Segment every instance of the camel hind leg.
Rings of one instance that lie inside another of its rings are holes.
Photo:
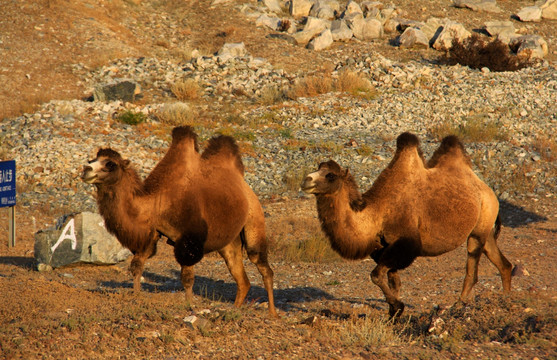
[[[490,235],[484,247],[483,251],[491,262],[496,266],[500,273],[502,281],[503,291],[506,293],[511,291],[512,264],[508,260],[502,253],[497,245],[495,235]]]
[[[269,307],[269,311],[272,316],[278,317],[274,303],[273,284],[274,273],[268,262],[267,251],[267,246],[265,234],[257,236],[257,233],[248,231],[244,231],[246,239],[246,249],[248,257],[253,264],[255,264],[263,279],[264,286],[268,296]]]
[[[268,295],[269,309],[269,313],[274,317],[278,317],[274,302],[273,283],[274,273],[268,262],[267,247],[267,240],[265,230],[265,220],[263,210],[257,197],[250,188],[246,185],[249,204],[249,212],[247,221],[242,231],[241,236],[243,235],[243,243],[246,248],[247,253],[250,260],[257,268],[262,277],[265,289]]]
[[[227,245],[218,252],[223,258],[232,276],[237,284],[237,291],[234,306],[239,307],[243,304],[251,286],[243,264],[242,247],[239,235],[235,240]]]

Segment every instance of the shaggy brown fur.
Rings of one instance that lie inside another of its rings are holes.
[[[232,137],[218,136],[210,140],[205,151],[200,155],[196,134],[190,126],[173,128],[171,147],[143,183],[129,162],[112,149],[102,149],[98,151],[97,158],[84,167],[82,178],[85,182],[97,185],[99,210],[105,221],[108,230],[115,235],[122,244],[134,253],[130,268],[134,278],[134,290],[140,291],[140,280],[145,260],[155,254],[159,233],[164,234],[174,246],[175,257],[181,266],[181,278],[188,302],[192,299],[194,276],[193,267],[207,253],[218,250],[238,285],[235,306],[241,306],[251,287],[243,266],[242,247],[246,248],[250,260],[256,265],[262,276],[269,299],[269,312],[277,317],[273,294],[273,272],[268,263],[264,216],[259,200],[244,180],[243,175],[244,169],[238,147]]]
[[[391,316],[399,316],[405,307],[399,298],[400,280],[397,270],[406,268],[419,256],[437,256],[455,249],[468,240],[468,256],[466,274],[460,300],[467,301],[473,286],[477,281],[478,260],[483,251],[500,271],[504,291],[510,291],[511,275],[511,265],[497,247],[496,240],[500,226],[498,215],[498,201],[493,191],[474,174],[462,145],[456,137],[446,137],[426,167],[417,136],[404,132],[397,140],[397,149],[392,161],[382,172],[369,190],[361,195],[352,176],[332,160],[321,164],[316,172],[308,175],[302,184],[303,190],[316,195],[318,215],[325,233],[336,251],[345,258],[360,259],[369,255],[378,263],[371,275],[372,281],[381,288],[386,298]]]

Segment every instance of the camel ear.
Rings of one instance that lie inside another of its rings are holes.
[[[124,159],[122,162],[124,170],[125,169],[127,169],[130,165],[131,161],[127,159]]]
[[[350,175],[350,173],[349,169],[345,169],[344,173],[343,174],[344,178],[345,177],[349,175]]]

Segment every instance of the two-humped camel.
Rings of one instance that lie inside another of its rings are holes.
[[[511,291],[511,263],[503,256],[496,243],[500,228],[498,199],[492,190],[476,176],[463,146],[455,136],[447,136],[426,165],[424,161],[417,136],[404,132],[397,139],[397,148],[394,157],[367,192],[361,195],[351,174],[332,160],[320,164],[318,170],[308,175],[301,185],[304,191],[316,195],[318,216],[323,230],[329,239],[333,249],[347,259],[361,259],[370,255],[378,264],[371,273],[371,279],[383,292],[389,305],[389,316],[398,316],[403,312],[404,306],[399,297],[400,281],[398,270],[406,268],[419,256],[437,256],[455,249],[467,240],[467,255],[466,273],[460,299],[466,302],[478,277],[478,262],[483,252],[498,269],[501,275],[504,292]]]
[[[211,139],[204,152],[200,155],[196,135],[190,126],[173,128],[171,145],[164,157],[143,182],[128,160],[110,148],[99,150],[96,158],[83,168],[82,180],[96,186],[98,207],[108,230],[115,235],[120,242],[134,254],[130,267],[134,280],[134,291],[140,291],[140,281],[146,259],[155,254],[159,233],[166,235],[174,245],[175,258],[181,266],[181,278],[187,302],[193,299],[194,267],[208,252],[219,251],[238,286],[234,305],[239,306],[243,303],[251,286],[243,265],[242,247],[245,247],[249,258],[257,267],[262,276],[269,302],[269,313],[277,317],[273,294],[273,272],[268,263],[264,216],[259,200],[244,179],[244,169],[238,147],[233,138],[221,135]]]

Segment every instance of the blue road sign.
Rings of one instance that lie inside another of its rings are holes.
[[[0,207],[16,206],[16,165],[15,160],[10,160],[8,161],[0,161]]]

